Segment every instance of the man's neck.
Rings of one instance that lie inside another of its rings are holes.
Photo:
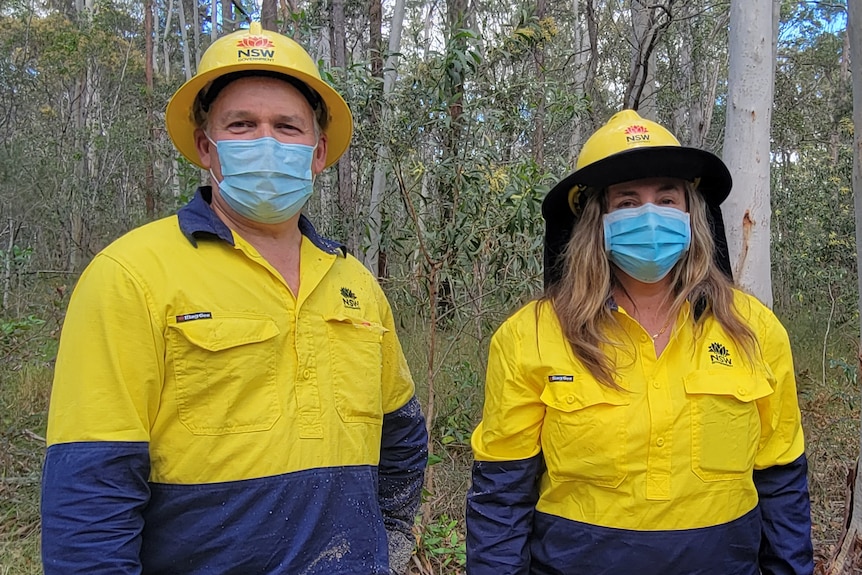
[[[298,223],[300,217],[299,213],[288,220],[277,224],[265,224],[253,221],[238,214],[227,205],[215,190],[210,205],[217,215],[227,226],[255,248],[258,252],[284,279],[295,297],[299,297],[300,271],[300,260],[302,237]]]

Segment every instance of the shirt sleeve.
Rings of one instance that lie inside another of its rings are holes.
[[[762,356],[774,380],[774,393],[758,402],[764,430],[771,430],[762,440],[755,461],[754,481],[759,497],[758,507],[761,515],[762,533],[759,561],[763,575],[810,575],[813,571],[813,547],[811,539],[810,503],[807,478],[807,463],[804,451],[804,441],[790,343],[785,329],[771,312],[767,311],[766,328],[760,338]]]
[[[428,437],[425,419],[420,407],[406,360],[396,333],[390,306],[381,292],[378,297],[383,311],[383,324],[386,329],[383,338],[383,390],[384,412],[378,473],[378,499],[387,533],[391,572],[403,573],[415,545],[412,529],[420,503],[428,454]]]
[[[48,445],[42,483],[42,552],[45,574],[136,574],[141,572],[139,553],[143,525],[142,512],[149,499],[149,429],[158,404],[162,371],[159,330],[150,316],[146,294],[137,280],[114,260],[104,255],[97,256],[81,277],[70,302],[60,342],[48,418]]]
[[[467,528],[467,571],[473,575],[526,575],[530,569],[529,541],[538,493],[537,479],[542,468],[540,437],[545,408],[540,399],[541,388],[524,377],[520,356],[521,340],[508,322],[493,336],[490,347],[485,386],[485,400],[482,419],[471,438],[475,461],[472,472],[472,484],[467,496],[466,518]]]

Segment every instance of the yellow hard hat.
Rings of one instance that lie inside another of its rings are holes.
[[[726,244],[719,206],[729,195],[732,185],[732,179],[729,171],[721,159],[706,150],[682,146],[674,135],[660,124],[643,118],[633,110],[624,110],[615,114],[586,141],[576,162],[576,170],[553,187],[543,200],[542,213],[546,222],[545,245],[545,261],[546,285],[558,279],[559,269],[555,269],[579,215],[580,192],[586,188],[604,189],[615,184],[649,177],[673,177],[697,183],[697,188],[707,204],[716,242]],[[724,270],[724,260],[720,264]]]
[[[730,192],[732,181],[729,171],[720,158],[705,150],[682,146],[674,135],[660,124],[643,118],[633,110],[623,110],[613,116],[589,138],[582,148],[576,163],[576,170],[555,186],[544,199],[543,212],[562,209],[573,213],[577,211],[578,196],[581,189],[588,187],[602,189],[614,184],[649,177],[674,177],[698,182],[698,188],[708,204],[717,205],[724,201]]]
[[[185,83],[175,92],[167,106],[165,119],[169,135],[178,151],[194,164],[202,167],[195,143],[194,134],[197,127],[193,117],[194,102],[200,92],[219,77],[236,72],[253,71],[283,74],[299,80],[319,95],[326,109],[327,118],[322,127],[327,137],[326,167],[336,162],[349,145],[353,129],[352,115],[345,101],[331,86],[322,80],[315,62],[298,43],[280,34],[262,29],[259,22],[252,22],[249,29],[237,31],[222,37],[213,42],[203,55],[196,75]]]

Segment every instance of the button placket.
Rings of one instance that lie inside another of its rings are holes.
[[[323,438],[322,414],[320,396],[315,373],[316,357],[314,351],[314,338],[305,318],[299,317],[297,323],[296,344],[298,367],[303,366],[297,372],[298,376],[295,382],[299,424],[299,437],[304,439],[311,438]]]

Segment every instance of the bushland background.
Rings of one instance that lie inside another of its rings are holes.
[[[174,152],[163,125],[163,109],[172,92],[194,73],[201,54],[212,39],[243,25],[248,14],[305,44],[354,111],[356,130],[350,152],[322,177],[307,211],[325,235],[340,239],[380,277],[394,307],[402,340],[430,423],[432,455],[422,515],[417,519],[418,550],[410,567],[414,573],[463,573],[463,498],[469,483],[469,436],[481,411],[486,347],[495,327],[522,303],[541,293],[542,196],[570,168],[585,138],[615,111],[630,106],[666,125],[685,143],[722,153],[728,86],[729,0],[570,0],[566,2],[482,0],[249,0],[0,0],[0,575],[39,574],[39,482],[53,363],[65,308],[79,273],[97,251],[131,228],[175,211],[207,177]],[[807,438],[816,550],[821,557],[833,552],[844,522],[846,479],[859,451],[858,331],[852,176],[851,64],[845,1],[813,2],[780,0],[771,137],[771,244],[774,309],[790,331]]]

